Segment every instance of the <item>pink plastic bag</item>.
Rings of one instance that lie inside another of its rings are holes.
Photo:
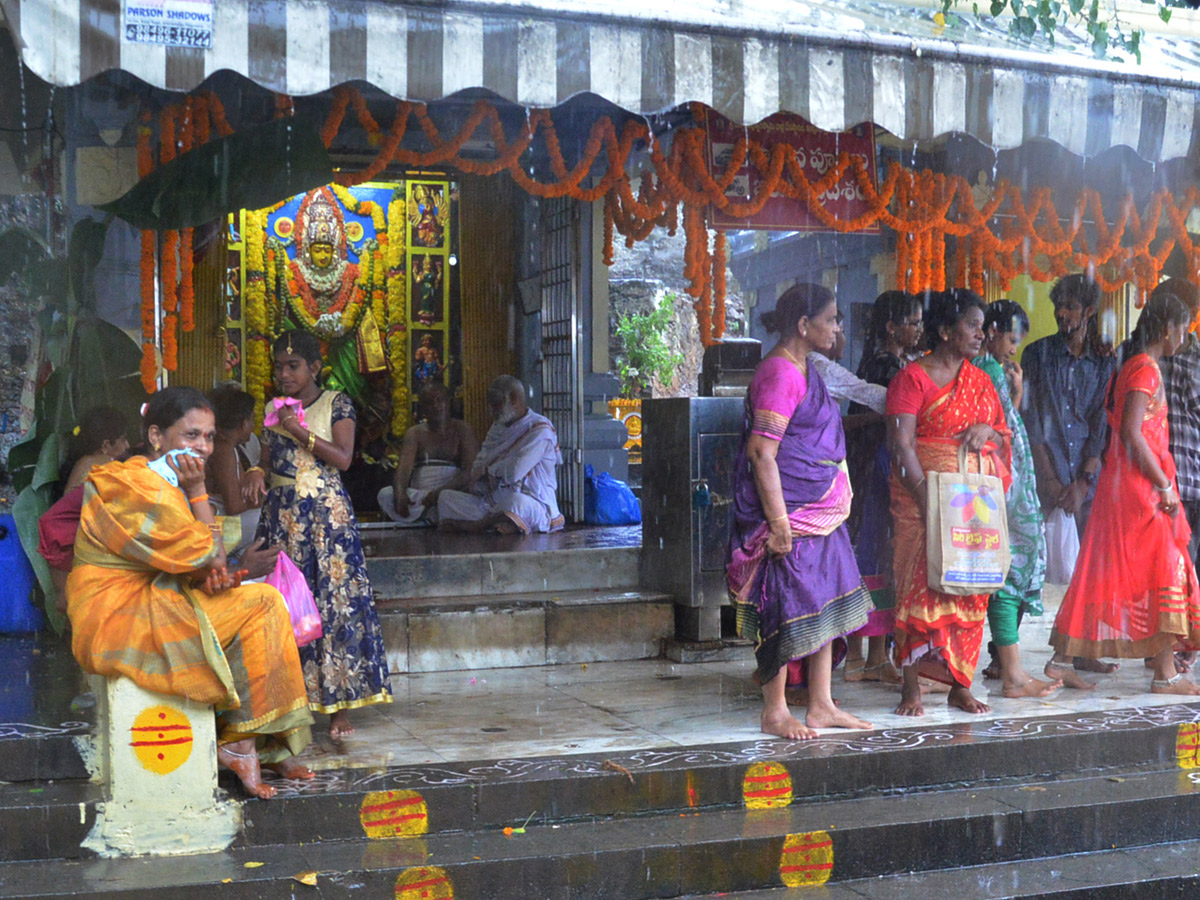
[[[271,574],[265,578],[265,583],[277,589],[282,595],[291,617],[297,647],[303,647],[322,636],[321,618],[310,589],[303,575],[286,553],[281,552],[277,559],[277,565]]]
[[[298,423],[301,427],[307,427],[305,412],[301,401],[295,397],[274,397],[266,412],[264,419],[264,426],[269,428],[280,424],[280,414],[285,407],[295,406]]]

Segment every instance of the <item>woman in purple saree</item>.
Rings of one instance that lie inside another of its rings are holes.
[[[839,329],[834,295],[820,286],[802,284],[787,290],[763,320],[768,331],[781,334],[779,342],[757,367],[747,396],[745,434],[735,468],[734,518],[727,575],[741,635],[756,642],[757,674],[763,689],[762,731],[789,739],[809,739],[822,727],[871,728],[868,723],[836,707],[830,693],[832,669],[845,653],[845,636],[863,626],[874,606],[860,575],[844,523],[850,511],[851,492],[845,466],[845,443],[839,410],[815,368],[806,365],[809,352],[830,348]],[[787,682],[807,682],[809,698],[805,724],[800,722],[788,710],[785,692]]]

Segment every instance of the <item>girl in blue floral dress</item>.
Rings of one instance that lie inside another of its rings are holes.
[[[340,475],[352,462],[356,416],[350,398],[341,392],[322,390],[317,380],[321,367],[320,346],[315,336],[297,329],[280,334],[273,346],[275,383],[280,395],[299,400],[305,412],[303,425],[296,406],[286,406],[278,412],[279,424],[263,429],[262,467],[247,472],[245,492],[249,497],[265,496],[257,536],[282,547],[305,576],[322,616],[323,637],[299,650],[311,710],[331,715],[330,734],[336,739],[352,733],[346,710],[392,700],[385,650],[354,512]]]

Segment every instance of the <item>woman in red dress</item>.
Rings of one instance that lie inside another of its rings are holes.
[[[968,470],[1001,477],[1006,490],[1010,482],[1011,436],[1000,399],[989,376],[970,363],[982,350],[985,301],[971,291],[956,289],[932,295],[926,317],[926,332],[931,352],[907,366],[890,382],[887,397],[888,439],[891,456],[891,510],[895,524],[894,549],[896,659],[903,672],[902,698],[896,713],[913,717],[925,714],[918,675],[949,686],[948,704],[976,715],[990,710],[970,692],[978,658],[990,594],[954,595],[934,591],[928,584],[926,516],[926,472],[957,472],[959,444],[968,448]]]
[[[1094,687],[1075,672],[1070,657],[1153,658],[1152,693],[1196,695],[1200,687],[1175,671],[1173,646],[1178,639],[1190,651],[1200,646],[1200,594],[1188,548],[1190,530],[1185,517],[1180,515],[1174,462],[1169,451],[1167,409],[1158,359],[1171,355],[1183,344],[1191,317],[1187,306],[1172,294],[1151,299],[1140,316],[1125,362],[1109,386],[1106,403],[1110,437],[1075,572],[1056,619],[1050,642],[1056,652],[1045,673],[1062,680],[1065,686],[1081,689]]]

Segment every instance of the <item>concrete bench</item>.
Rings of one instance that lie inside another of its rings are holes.
[[[104,785],[104,801],[98,805],[96,822],[83,846],[103,856],[166,855],[214,852],[228,848],[241,827],[241,805],[222,799],[218,788],[215,719],[213,708],[183,698],[146,691],[127,678],[89,677],[96,699],[95,777]]]

